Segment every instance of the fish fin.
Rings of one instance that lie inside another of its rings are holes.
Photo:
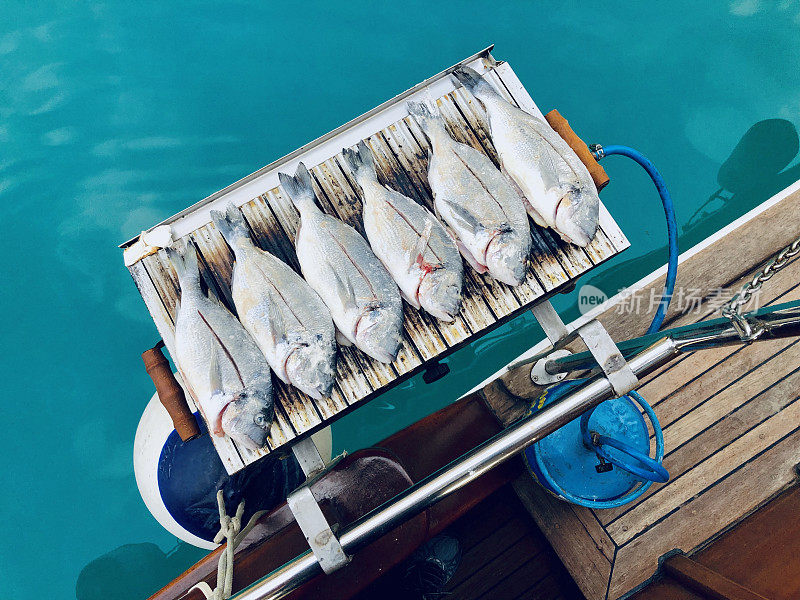
[[[457,80],[460,83],[475,96],[478,97],[481,95],[498,95],[492,85],[482,77],[474,70],[468,66],[462,65],[453,71],[453,75]]]
[[[488,272],[488,267],[480,263],[467,248],[465,244],[461,241],[450,227],[446,227],[446,230],[455,243],[459,251],[463,257],[474,270],[481,274]]]
[[[410,115],[413,116],[423,130],[428,134],[431,125],[437,125],[442,126],[441,120],[441,116],[437,108],[435,111],[425,102],[408,101],[406,104]]]
[[[348,338],[340,331],[337,326],[335,329],[335,338],[337,343],[341,346],[345,347],[349,347],[353,345],[352,341]]]
[[[236,241],[242,239],[249,241],[251,240],[249,231],[245,222],[244,217],[240,211],[233,203],[228,203],[224,213],[212,210],[210,213],[213,223],[231,247],[235,249]]]
[[[342,151],[343,157],[348,166],[353,173],[357,180],[362,178],[377,179],[377,173],[375,167],[373,153],[363,140],[358,142],[356,150],[349,148],[344,148]]]
[[[175,271],[182,289],[186,285],[199,285],[200,276],[196,249],[192,243],[188,243],[182,253],[171,247],[164,248]]]
[[[528,214],[539,227],[547,228],[548,226],[546,222],[539,212],[535,209],[530,201],[522,195],[523,205],[525,209]]]
[[[308,209],[317,209],[315,201],[316,196],[312,184],[311,174],[301,161],[298,166],[294,177],[284,173],[278,173],[280,183],[289,198],[297,208],[301,212]]]
[[[339,272],[331,264],[331,271],[334,277],[337,292],[341,298],[352,298],[355,302],[355,294],[354,289],[348,277],[345,276],[343,280]]]
[[[426,223],[424,228],[417,240],[411,255],[411,263],[409,264],[409,268],[416,264],[422,267],[424,263],[424,254],[430,240],[433,224],[431,220],[426,219]]]
[[[274,343],[278,343],[281,338],[286,338],[286,327],[283,317],[278,309],[272,310],[267,309],[267,317]]]
[[[410,297],[401,289],[400,292],[402,299],[406,301],[409,304],[416,309],[420,309],[421,305],[419,301]]]
[[[212,392],[212,395],[218,393],[222,393],[223,389],[222,374],[218,354],[220,350],[219,346],[213,335],[211,337],[211,356],[208,369],[209,377],[209,388]]]
[[[464,207],[456,203],[446,199],[446,204],[450,207],[454,217],[463,228],[473,234],[482,228],[480,221]]]
[[[180,313],[181,305],[180,298],[177,298],[175,302],[175,312],[176,318]]]

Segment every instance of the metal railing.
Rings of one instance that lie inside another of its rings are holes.
[[[394,497],[344,529],[340,536],[341,547],[350,556],[444,498],[460,489],[495,467],[515,456],[529,445],[538,441],[615,394],[609,380],[599,373],[556,402],[533,414],[518,421],[500,433]],[[700,324],[641,338],[635,346],[637,353],[627,360],[636,377],[641,377],[665,364],[679,353],[743,342],[732,324],[726,320]],[[313,553],[309,550],[235,595],[233,600],[279,600],[323,571]],[[752,313],[746,316],[766,326],[760,340],[800,336],[800,310],[795,302]],[[653,345],[643,348],[641,341],[645,339]]]

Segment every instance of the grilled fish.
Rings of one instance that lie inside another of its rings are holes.
[[[463,265],[457,246],[434,215],[415,201],[379,183],[371,151],[362,140],[357,150],[343,149],[343,155],[364,195],[363,216],[364,227],[371,247],[398,285],[404,299],[417,309],[421,307],[434,316],[445,321],[453,321],[461,305],[463,281]]]
[[[535,222],[540,226],[552,228],[566,241],[584,247],[590,243],[597,231],[599,214],[599,196],[595,185],[587,169],[567,143],[545,122],[506,101],[488,82],[467,66],[453,72],[456,77],[484,107],[488,116],[492,139],[504,169],[518,185],[529,203],[528,210]]]
[[[166,250],[179,279],[181,295],[176,307],[175,346],[175,362],[189,392],[199,403],[213,433],[220,436],[224,434],[252,449],[258,449],[266,444],[274,412],[270,366],[256,344],[238,320],[212,295],[208,297],[201,290],[197,258],[194,246],[189,244],[182,255],[172,248]]]
[[[496,167],[487,156],[471,147],[453,140],[447,132],[442,118],[437,109],[433,112],[427,105],[408,101],[408,108],[428,137],[431,143],[428,171],[429,182],[433,191],[436,210],[450,229],[464,258],[480,273],[488,272],[494,278],[513,286],[519,285],[525,278],[528,257],[532,243],[529,224],[522,198],[509,181]]]
[[[338,340],[351,343],[376,360],[387,363],[395,360],[401,344],[402,315],[402,302],[397,286],[362,236],[354,229],[340,220],[322,212],[316,204],[310,173],[301,162],[294,177],[279,173],[281,185],[300,213],[301,223],[296,236],[297,255],[304,277],[327,305],[338,331]]]
[[[291,268],[275,256],[256,247],[253,243],[241,212],[233,204],[229,204],[225,213],[210,211],[213,221],[234,252],[235,258],[231,289],[234,303],[241,322],[257,343],[275,373],[284,383],[291,384],[315,399],[329,397],[333,386],[336,355],[335,330],[329,311],[317,293]]]

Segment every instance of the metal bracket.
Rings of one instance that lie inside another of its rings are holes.
[[[309,479],[326,468],[326,465],[320,454],[319,450],[311,437],[308,437],[292,445],[292,451],[307,479]]]
[[[332,530],[308,485],[304,485],[290,493],[287,499],[287,503],[307,541],[320,566],[327,575],[345,566],[351,558],[345,553],[338,539]]]
[[[638,379],[622,355],[616,344],[600,322],[595,319],[578,328],[578,333],[581,337],[608,379],[617,396],[622,396],[638,386]]]
[[[577,336],[581,337],[591,353],[604,372],[616,394],[622,396],[636,387],[638,380],[611,337],[599,321],[592,320],[573,331],[569,330],[548,300],[533,307],[532,312],[555,348],[560,348]],[[545,385],[559,381],[558,375],[548,375],[545,366],[547,361],[564,355],[553,352],[535,363],[530,376],[538,385]],[[549,377],[542,377],[543,373]]]
[[[569,336],[569,331],[557,312],[549,301],[545,301],[535,305],[531,309],[532,313],[550,341],[554,346]]]
[[[556,383],[563,380],[568,373],[563,372],[552,374],[546,370],[545,366],[550,360],[566,356],[571,355],[571,352],[565,349],[560,349],[554,351],[538,360],[534,364],[530,375],[533,382],[538,385],[544,386]]]

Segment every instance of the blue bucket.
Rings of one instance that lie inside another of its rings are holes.
[[[540,485],[560,498],[576,504],[593,508],[613,508],[628,503],[641,495],[655,482],[667,482],[670,476],[662,464],[664,452],[663,433],[657,418],[649,404],[635,391],[627,395],[604,402],[593,410],[574,420],[526,449],[523,454],[528,469]],[[544,392],[531,408],[531,412],[536,412],[582,384],[584,380],[574,380],[555,385]],[[651,422],[656,441],[655,458],[650,457],[650,436],[644,414]]]

